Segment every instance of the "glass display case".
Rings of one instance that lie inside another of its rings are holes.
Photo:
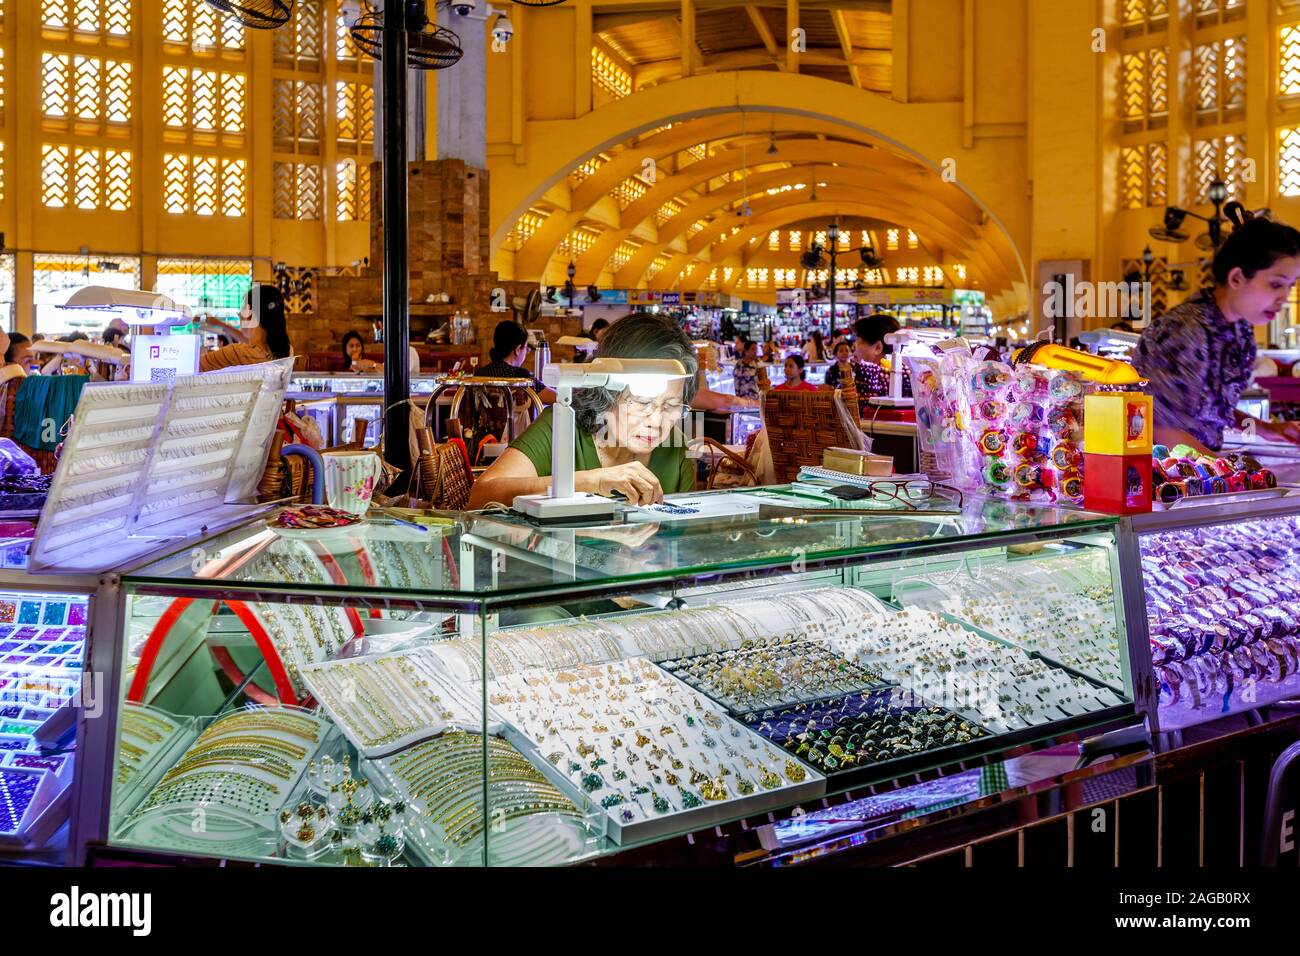
[[[895,501],[894,511],[834,504],[783,488],[678,497],[599,527],[538,527],[510,513],[472,513],[413,525],[378,514],[357,525],[325,531],[283,530],[259,520],[122,577],[123,641],[93,650],[109,677],[110,719],[82,722],[80,748],[104,755],[102,792],[89,780],[78,812],[84,841],[106,841],[116,854],[174,854],[290,863],[472,865],[564,864],[587,861],[738,820],[795,814],[854,788],[949,767],[976,768],[1068,736],[1136,722],[1128,638],[1120,610],[1115,518],[985,501],[951,507]]]
[[[1143,583],[1127,596],[1134,642],[1147,644],[1151,661],[1149,686],[1135,688],[1161,744],[1178,746],[1184,729],[1233,714],[1252,711],[1300,693],[1300,498],[1286,489],[1272,489],[1222,501],[1190,497],[1178,507],[1126,519],[1124,562]]]

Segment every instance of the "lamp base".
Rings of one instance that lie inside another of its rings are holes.
[[[574,522],[595,519],[613,519],[618,502],[613,499],[595,495],[579,493],[566,498],[556,498],[543,494],[516,496],[512,505],[513,509],[541,523]]]
[[[895,407],[909,407],[914,406],[915,402],[913,398],[907,397],[894,398],[889,396],[875,396],[868,399],[868,403],[873,405]]]

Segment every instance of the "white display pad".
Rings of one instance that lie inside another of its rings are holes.
[[[233,502],[234,493],[243,491],[236,466],[243,455],[250,470],[254,450],[267,446],[279,415],[256,416],[261,404],[257,399],[268,376],[277,387],[284,375],[261,366],[252,367],[185,377],[172,384],[89,383],[83,390],[30,548],[29,571],[96,572],[141,558],[164,543],[215,530],[249,518],[266,506]]]
[[[137,493],[130,531],[155,525],[181,513],[192,514],[226,502],[226,493],[233,475],[237,452],[250,422],[263,376],[259,371],[247,371],[178,377],[161,425],[155,449]]]

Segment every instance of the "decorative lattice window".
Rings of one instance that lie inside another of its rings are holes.
[[[3,141],[0,141],[0,203],[3,203],[5,196],[5,156],[4,149],[5,145]]]
[[[639,243],[629,240],[622,241],[608,261],[609,268],[612,272],[616,272],[624,267],[631,258],[641,247]]]
[[[864,270],[863,281],[869,285],[882,285],[886,280],[883,270],[878,268]]]
[[[536,232],[550,215],[549,210],[531,206],[513,225],[506,238],[506,247],[518,251]]]
[[[59,335],[80,330],[95,337],[117,312],[88,309],[60,309],[73,292],[92,284],[118,289],[140,289],[140,261],[138,257],[105,255],[81,256],[35,253],[33,257],[33,300],[35,315],[35,331],[47,335]]]
[[[189,47],[196,52],[239,52],[245,49],[244,29],[234,17],[222,15],[206,3],[195,3],[191,0],[163,0],[162,32],[165,43]]]
[[[130,62],[88,56],[58,53],[45,53],[42,57],[42,112],[46,118],[126,124],[131,120],[132,66]]]
[[[1167,124],[1168,106],[1168,56],[1166,48],[1154,47],[1147,50],[1124,54],[1121,58],[1121,114],[1126,132],[1162,127]]]
[[[324,50],[324,22],[320,0],[298,0],[294,8],[292,21],[273,32],[274,42],[274,59],[278,65],[310,71],[319,70]]]
[[[277,79],[273,81],[273,126],[274,148],[280,151],[316,154],[320,148],[323,119],[323,100],[321,84],[315,82]]]
[[[580,227],[569,232],[559,246],[559,253],[570,259],[575,259],[590,249],[600,235],[600,231],[592,227]]]
[[[221,215],[235,217],[244,215],[246,210],[247,172],[245,160],[194,154],[166,153],[163,158],[163,208],[169,214],[189,214],[203,216]]]
[[[1196,17],[1196,26],[1203,27],[1217,23],[1240,19],[1245,16],[1246,0],[1191,0],[1191,5]]]
[[[359,4],[350,4],[340,0],[334,24],[335,59],[345,68],[361,69],[373,62],[371,57],[353,43],[349,27],[358,15],[374,11],[373,5],[367,2]]]
[[[620,209],[624,209],[631,204],[642,197],[647,192],[649,187],[637,177],[631,177],[616,185],[611,193]]]
[[[1279,94],[1284,95],[1300,94],[1300,25],[1292,25],[1281,28],[1279,36]]]
[[[789,250],[792,252],[798,252],[802,251],[802,230],[793,230],[789,232]]]
[[[197,313],[235,319],[241,309],[252,283],[252,262],[248,259],[160,258],[157,265],[157,278],[154,291],[170,297],[179,304],[187,305]]]
[[[1235,37],[1197,45],[1194,49],[1190,98],[1196,104],[1198,123],[1204,124],[1221,122],[1241,114],[1245,105],[1246,68],[1245,55],[1245,37]]]
[[[1164,206],[1167,201],[1167,143],[1152,143],[1121,149],[1120,206],[1125,209]]]
[[[1192,157],[1192,180],[1195,186],[1198,201],[1205,202],[1211,184],[1217,177],[1226,184],[1230,198],[1243,198],[1242,169],[1246,154],[1245,138],[1239,134],[1194,141]]]
[[[374,138],[374,90],[369,84],[353,81],[338,81],[335,88],[336,100],[335,104],[337,137],[339,142],[362,151],[367,151]]]
[[[669,200],[662,205],[655,213],[656,225],[660,226],[681,213],[684,207],[674,200]]]
[[[43,28],[50,30],[97,34],[125,37],[131,33],[131,0],[41,0],[41,21]],[[36,0],[25,0],[32,3]]]
[[[888,251],[896,251],[899,249],[900,235],[900,230],[896,228],[891,228],[886,231],[886,247]]]
[[[919,283],[920,274],[918,267],[900,267],[895,270],[895,275],[897,284],[904,285],[915,285]]]
[[[1139,35],[1143,33],[1155,32],[1167,29],[1169,18],[1169,8],[1170,0],[1119,0],[1121,25],[1125,35]]]
[[[232,133],[243,133],[245,125],[245,100],[247,83],[244,74],[168,65],[163,67],[163,104],[164,124],[171,128],[204,132],[221,131]]]
[[[708,154],[708,143],[700,143],[688,148],[685,152],[690,156],[697,161],[707,158]]]
[[[925,266],[922,272],[922,280],[925,285],[930,286],[942,285],[944,282],[944,276],[941,268],[937,266]]]
[[[1285,128],[1280,130],[1279,173],[1279,189],[1283,196],[1300,196],[1300,128]]]
[[[776,269],[774,272],[774,284],[780,287],[786,288],[793,287],[797,280],[796,269]]]
[[[630,95],[633,88],[633,81],[630,73],[606,53],[598,48],[592,47],[592,78],[595,88],[602,91],[610,97],[616,99]]]
[[[671,257],[665,253],[657,255],[647,269],[645,275],[647,281],[651,280],[661,272],[668,266]]]
[[[964,283],[967,278],[967,265],[958,263],[952,266],[953,271],[958,281]]]
[[[6,64],[4,48],[0,46],[0,126],[4,126],[5,114],[5,71]],[[0,25],[2,25],[2,20],[0,20]]]
[[[371,169],[369,163],[349,158],[336,164],[337,197],[336,216],[339,221],[368,221],[371,217]]]
[[[285,220],[314,221],[322,218],[321,170],[317,164],[305,163],[274,162],[273,167],[273,218]]]
[[[773,230],[769,232],[767,239],[768,251],[780,251],[780,232],[777,230]]]
[[[90,146],[59,144],[43,144],[41,152],[42,205],[52,208],[72,208],[92,210],[126,211],[131,205],[132,164],[130,151]]]
[[[709,221],[708,219],[700,219],[690,225],[687,229],[687,237],[689,238],[695,236],[707,226]]]
[[[603,164],[604,158],[600,156],[595,156],[581,164],[569,173],[569,177],[571,186],[575,187],[595,173],[598,168]]]
[[[765,268],[749,268],[746,273],[746,285],[750,288],[762,288],[768,285],[769,270]]]
[[[722,281],[725,283],[729,283],[735,270],[733,267],[724,267],[722,270]]]
[[[860,245],[864,247],[873,247],[873,240],[869,231],[864,229],[860,233]]]
[[[917,235],[913,230],[909,229],[907,232],[907,248],[912,250],[919,249],[919,239]]]

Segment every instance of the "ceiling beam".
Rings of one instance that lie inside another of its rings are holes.
[[[831,17],[841,44],[845,60],[849,65],[849,72],[854,85],[860,89],[863,87],[860,74],[857,68],[853,63],[853,54],[852,41],[843,10],[838,8],[831,11]]]
[[[780,65],[777,49],[776,41],[770,26],[758,6],[746,4],[745,9],[747,14],[764,47],[771,58]]]
[[[793,31],[799,27],[799,6],[800,0],[786,0],[786,27],[784,41],[787,47],[787,72],[798,73],[800,64],[800,54],[795,51],[793,40]]]

